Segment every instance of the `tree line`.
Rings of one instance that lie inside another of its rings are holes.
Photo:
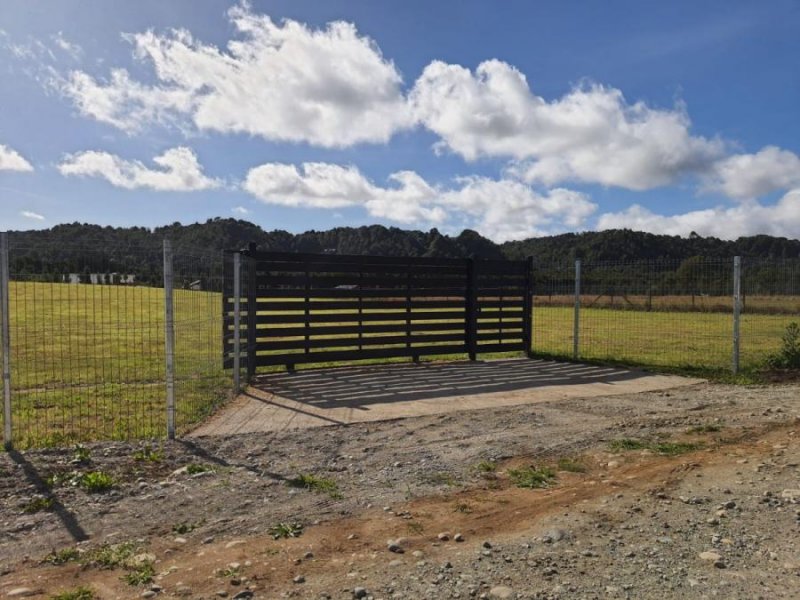
[[[552,271],[553,277],[568,283],[573,262],[577,257],[586,263],[588,276],[592,263],[615,262],[613,266],[606,265],[591,277],[595,286],[623,286],[625,281],[636,279],[638,287],[649,286],[641,281],[642,267],[624,264],[645,261],[660,265],[657,280],[685,290],[698,287],[694,281],[713,280],[715,289],[726,289],[729,279],[726,261],[737,255],[744,257],[750,285],[770,286],[787,278],[785,265],[797,265],[800,255],[800,240],[761,235],[727,240],[693,234],[687,237],[662,235],[624,230],[560,234],[498,244],[469,229],[451,237],[433,229],[428,231],[408,230],[382,226],[344,227],[294,234],[281,230],[267,231],[248,221],[229,218],[214,218],[202,223],[186,224],[176,223],[152,229],[143,227],[115,227],[76,223],[59,225],[45,230],[11,232],[10,272],[21,278],[28,274],[52,281],[61,281],[64,274],[79,273],[84,281],[90,273],[134,275],[136,283],[158,285],[162,279],[162,240],[170,239],[178,255],[211,256],[255,243],[259,250],[271,251],[459,258],[471,256],[489,259],[521,259],[531,255],[541,273]],[[783,285],[789,293],[800,293],[792,280]],[[721,261],[719,268],[708,269],[715,260]],[[792,266],[791,279],[798,270]]]

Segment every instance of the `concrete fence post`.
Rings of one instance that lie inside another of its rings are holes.
[[[235,252],[233,256],[233,285],[234,307],[234,339],[233,376],[234,394],[238,394],[241,389],[241,302],[241,252]]]
[[[4,431],[3,436],[5,449],[10,449],[13,443],[12,434],[11,387],[11,379],[10,368],[11,364],[10,351],[10,295],[9,254],[8,235],[5,231],[0,236],[0,337],[2,341],[2,366]]]
[[[740,366],[740,321],[742,302],[742,289],[741,285],[742,265],[742,260],[740,256],[734,257],[733,274],[733,319],[732,370],[733,374],[737,374]]]
[[[166,378],[167,426],[167,437],[171,440],[175,438],[175,391],[174,370],[175,348],[174,314],[173,291],[174,284],[173,263],[173,254],[170,240],[165,239],[163,243],[164,304],[165,312],[165,356]]]
[[[573,359],[576,360],[579,358],[580,311],[581,297],[581,260],[579,259],[575,261],[575,278],[574,301],[573,335]]]

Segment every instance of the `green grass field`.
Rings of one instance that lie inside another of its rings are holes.
[[[166,429],[166,405],[163,290],[144,287],[80,285],[12,282],[10,288],[10,309],[14,440],[17,447],[60,445],[95,439],[127,439],[164,436]],[[176,289],[175,298],[177,427],[184,430],[208,414],[224,399],[230,388],[229,379],[221,368],[221,314],[219,294]]]
[[[95,439],[127,439],[163,436],[166,431],[163,291],[155,288],[11,282],[12,373],[14,438],[16,447],[63,445]],[[720,312],[614,310],[607,308],[586,308],[581,311],[580,357],[660,368],[723,373],[731,368],[732,315]],[[230,394],[230,373],[224,373],[221,363],[222,341],[221,297],[216,293],[180,290],[175,292],[177,425],[183,431],[212,412]],[[741,362],[743,369],[756,369],[768,355],[778,349],[785,326],[798,317],[792,314],[744,314],[741,329]],[[563,306],[537,306],[534,311],[534,351],[554,357],[572,356],[572,308]]]

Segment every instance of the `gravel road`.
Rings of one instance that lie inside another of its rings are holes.
[[[85,585],[98,598],[466,598],[800,598],[800,439],[800,385],[750,387],[702,384],[670,391],[551,402],[279,433],[195,438],[159,446],[121,443],[92,444],[80,457],[72,449],[0,454],[0,595],[43,598]],[[514,476],[532,470],[551,474],[541,490],[517,487]],[[110,490],[95,491],[99,472],[113,477]]]

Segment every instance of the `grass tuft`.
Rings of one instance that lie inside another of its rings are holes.
[[[584,473],[587,471],[587,467],[583,464],[577,460],[572,458],[562,458],[558,460],[557,466],[558,470],[563,471],[575,473]]]
[[[23,507],[23,512],[30,514],[53,510],[55,503],[55,498],[49,497],[42,497],[36,498],[26,503]]]
[[[609,443],[609,447],[614,451],[643,450],[645,449],[662,455],[675,456],[697,450],[701,448],[703,444],[684,442],[654,442],[624,438],[623,439],[613,440]]]
[[[187,466],[187,474],[192,475],[208,472],[213,472],[216,470],[212,467],[201,463],[192,463]]]
[[[277,523],[269,528],[269,533],[274,539],[295,538],[303,534],[303,525],[299,523]]]
[[[97,597],[94,591],[90,588],[82,586],[73,590],[66,591],[50,596],[50,600],[95,600]]]
[[[153,563],[145,561],[135,566],[131,567],[122,579],[131,586],[138,586],[147,584],[152,582],[155,574]]]
[[[89,493],[101,493],[111,490],[116,484],[116,480],[110,475],[101,471],[92,471],[82,475],[79,480],[78,485]]]
[[[60,565],[75,561],[77,561],[80,556],[80,552],[75,548],[69,547],[57,551],[53,551],[42,559],[42,562],[54,565]]]
[[[313,474],[302,473],[293,478],[288,480],[287,484],[292,487],[316,491],[323,493],[334,499],[340,499],[344,497],[339,490],[336,482],[332,479],[313,475]]]
[[[616,452],[623,451],[641,450],[649,448],[649,444],[643,441],[629,438],[624,438],[620,439],[616,439],[609,442],[609,446],[611,450]]]
[[[136,461],[155,463],[160,463],[164,458],[164,452],[160,449],[156,449],[147,444],[142,448],[134,452],[133,457]]]
[[[543,467],[528,466],[515,469],[509,469],[508,474],[512,482],[519,488],[527,488],[531,489],[548,487],[556,477],[555,471],[548,467]]]
[[[497,470],[497,465],[495,462],[487,460],[482,460],[475,465],[475,470],[481,473],[493,473]]]

